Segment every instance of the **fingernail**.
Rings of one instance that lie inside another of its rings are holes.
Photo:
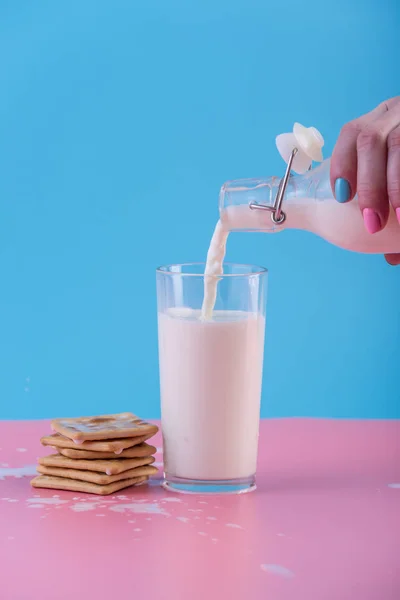
[[[400,207],[398,208],[397,208],[395,212],[396,212],[396,214],[399,224],[400,222]]]
[[[389,265],[394,266],[399,266],[400,264],[400,254],[388,254],[390,255],[385,255],[386,260]]]
[[[335,196],[336,200],[340,203],[344,203],[348,201],[350,197],[351,191],[349,182],[345,179],[341,178],[337,178],[335,182]]]
[[[364,208],[363,213],[364,223],[367,231],[371,234],[378,232],[381,228],[381,223],[379,215],[373,209],[369,208]]]

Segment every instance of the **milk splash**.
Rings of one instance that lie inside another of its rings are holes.
[[[37,474],[36,465],[28,465],[26,466],[13,468],[6,466],[0,468],[0,481],[8,477],[23,478],[21,477],[35,475]]]

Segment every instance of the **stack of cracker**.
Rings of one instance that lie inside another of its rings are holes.
[[[54,448],[58,453],[38,459],[39,463],[37,470],[40,474],[30,482],[33,487],[65,490],[103,495],[108,495],[127,487],[140,484],[148,480],[149,476],[157,473],[157,468],[151,466],[155,459],[156,448],[146,443],[158,430],[158,426],[146,422],[131,413],[123,413],[93,417],[67,418],[53,420],[50,425],[55,433],[41,439],[41,444]]]

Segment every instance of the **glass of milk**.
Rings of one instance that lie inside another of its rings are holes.
[[[205,263],[162,266],[157,271],[157,292],[160,380],[162,427],[164,446],[164,488],[189,493],[241,493],[255,489],[255,480],[258,444],[264,341],[267,282],[267,271],[263,267],[225,263],[223,274],[218,276],[215,305],[211,315],[205,319],[202,311]]]

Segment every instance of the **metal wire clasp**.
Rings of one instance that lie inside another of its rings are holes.
[[[275,201],[273,206],[270,206],[254,202],[249,204],[250,209],[257,209],[267,211],[271,213],[271,219],[274,224],[278,225],[283,223],[286,219],[286,213],[282,209],[282,205],[292,165],[294,158],[298,151],[298,149],[294,147],[289,159],[284,176],[280,181]]]

